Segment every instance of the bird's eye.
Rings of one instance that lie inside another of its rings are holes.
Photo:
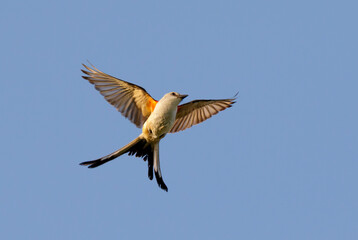
[[[175,96],[175,93],[173,92],[170,94],[173,96]]]

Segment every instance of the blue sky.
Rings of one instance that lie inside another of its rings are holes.
[[[358,239],[358,194],[357,185],[358,157],[357,68],[358,60],[357,3],[353,1],[92,1],[4,1],[0,10],[1,46],[0,131],[2,166],[0,172],[1,193],[0,222],[2,239],[273,239]],[[170,91],[189,94],[188,101],[205,98],[230,98],[239,90],[237,104],[201,124],[180,133],[167,135],[160,145],[160,155],[164,179],[169,189],[168,193],[160,190],[155,182],[147,179],[147,165],[139,158],[125,156],[94,170],[78,166],[80,162],[94,159],[112,152],[136,137],[141,132],[105,101],[93,87],[81,78],[80,67],[88,60],[104,72],[142,86],[156,99]]]

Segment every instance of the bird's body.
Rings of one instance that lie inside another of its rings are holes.
[[[143,126],[142,131],[143,136],[149,141],[157,141],[161,139],[166,134],[170,131],[175,121],[177,110],[178,105],[184,97],[188,95],[180,95],[177,93],[172,92],[167,94],[163,96],[163,98],[159,100],[155,107],[155,108]]]
[[[112,153],[96,160],[80,163],[93,169],[126,153],[140,157],[148,162],[148,177],[152,181],[154,171],[158,185],[166,192],[168,189],[163,180],[160,168],[159,153],[159,142],[167,133],[181,131],[205,120],[215,114],[229,107],[234,103],[234,99],[208,100],[197,100],[179,106],[179,103],[187,96],[174,92],[167,93],[158,101],[154,100],[144,89],[138,86],[122,80],[113,77],[100,71],[94,67],[90,68],[84,65],[87,70],[81,70],[88,75],[83,77],[95,86],[106,99],[109,102],[114,106],[126,117],[139,127],[142,127],[142,133],[127,145]]]

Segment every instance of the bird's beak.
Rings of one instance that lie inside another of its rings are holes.
[[[177,96],[182,99],[180,100],[182,100],[188,96],[189,95],[184,94],[182,95]]]

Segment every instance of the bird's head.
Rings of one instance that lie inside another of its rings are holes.
[[[189,95],[183,95],[176,92],[171,92],[166,94],[162,97],[158,103],[164,104],[168,106],[174,107],[176,108],[183,99]]]
[[[176,92],[172,92],[165,94],[163,97],[163,99],[165,99],[174,103],[179,104],[182,100],[188,96],[189,95],[181,94],[180,94]]]

